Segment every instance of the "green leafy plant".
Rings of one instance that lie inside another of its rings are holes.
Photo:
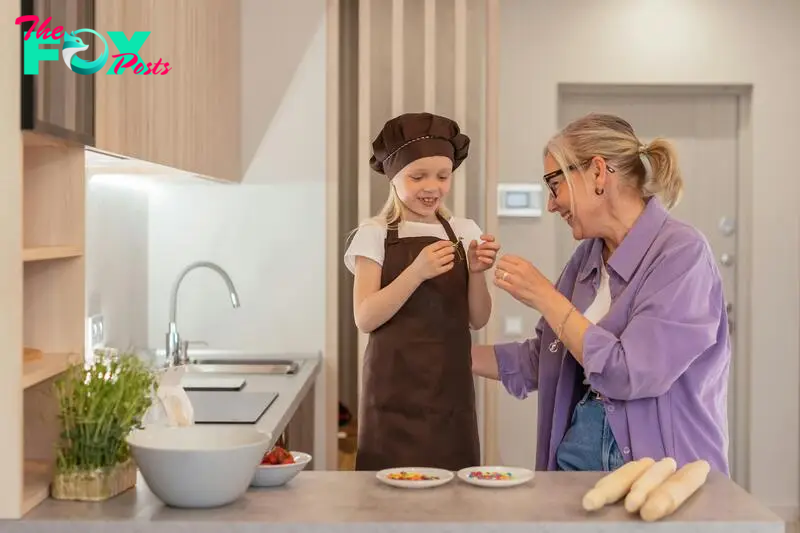
[[[72,366],[57,379],[55,386],[59,407],[59,416],[61,432],[57,448],[57,470],[62,473],[107,468],[127,461],[130,457],[130,450],[125,439],[131,430],[141,427],[142,419],[150,406],[158,383],[156,373],[134,354],[129,353],[111,354],[97,352],[92,365],[78,364]]]

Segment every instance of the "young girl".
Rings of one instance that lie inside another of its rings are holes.
[[[377,470],[393,467],[427,466],[455,470],[479,464],[480,456],[471,361],[471,329],[480,329],[488,322],[492,306],[484,274],[494,263],[499,246],[491,235],[484,235],[473,220],[452,217],[442,203],[451,189],[452,173],[468,155],[469,139],[451,119],[425,113],[401,115],[387,122],[373,144],[372,169],[390,179],[389,197],[380,214],[359,227],[345,254],[345,265],[355,276],[353,299],[355,322],[360,331],[370,334],[364,359],[356,470]]]

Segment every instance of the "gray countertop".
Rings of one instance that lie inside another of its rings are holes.
[[[291,359],[300,363],[298,371],[295,375],[239,374],[247,379],[245,387],[248,392],[275,392],[279,395],[267,410],[256,423],[256,427],[263,432],[268,432],[272,434],[274,442],[284,430],[300,404],[310,391],[319,372],[322,359],[320,354],[281,354],[272,356],[258,354],[262,361]],[[246,351],[234,354],[236,356],[247,356]],[[195,349],[194,353],[203,352]]]
[[[250,358],[260,361],[281,360],[293,360],[299,363],[298,373],[291,375],[261,374],[212,373],[208,376],[241,376],[246,379],[245,392],[274,392],[278,394],[275,400],[258,420],[255,425],[260,431],[272,434],[273,444],[285,429],[300,404],[309,393],[320,370],[322,356],[318,353],[274,354],[253,353],[236,351],[192,350],[193,355],[211,356],[215,357]],[[192,376],[203,376],[201,372]]]
[[[19,533],[89,533],[112,530],[116,533],[161,532],[218,532],[253,533],[267,531],[281,533],[317,532],[334,533],[374,531],[454,532],[458,531],[556,533],[598,532],[603,533],[663,532],[776,533],[785,531],[781,520],[730,480],[712,473],[706,485],[669,518],[650,525],[616,505],[594,513],[585,513],[581,507],[582,496],[602,474],[595,473],[540,472],[530,484],[506,489],[489,489],[471,486],[456,479],[444,486],[417,490],[399,489],[381,484],[370,472],[304,471],[284,487],[273,489],[251,489],[241,499],[226,507],[204,510],[185,510],[166,507],[140,482],[136,488],[104,503],[76,503],[48,500],[20,521],[0,522],[0,532]]]

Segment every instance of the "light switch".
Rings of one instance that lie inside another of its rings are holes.
[[[504,331],[506,335],[521,335],[523,330],[523,322],[522,317],[516,316],[512,317],[506,317]]]

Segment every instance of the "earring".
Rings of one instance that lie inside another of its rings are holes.
[[[596,186],[595,190],[595,194],[599,196],[603,195],[604,193],[604,189],[602,188],[597,188]]]

